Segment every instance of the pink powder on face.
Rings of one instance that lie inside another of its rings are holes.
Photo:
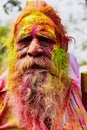
[[[35,24],[33,27],[31,34],[33,36],[35,36],[37,33],[39,29],[38,25]]]

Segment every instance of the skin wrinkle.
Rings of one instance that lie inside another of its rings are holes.
[[[45,19],[49,22],[47,23],[48,22],[44,23],[42,22],[38,19],[39,22],[35,22],[34,20],[35,24],[32,22],[32,25],[29,20],[29,23],[27,20],[22,23],[19,24],[24,24],[20,26],[23,26],[19,29],[20,30],[18,35],[17,33],[17,37],[20,37],[17,39],[20,39],[21,35],[27,36],[28,35],[29,37],[29,34],[33,36],[34,38],[37,33],[37,36],[41,36],[40,35],[45,37],[49,37],[47,38],[51,39],[51,37],[54,42],[56,38],[54,26],[53,28],[52,25],[48,24],[49,23],[52,21],[49,19]],[[36,14],[35,18],[36,20],[38,16]],[[24,29],[24,32],[21,31]],[[29,15],[28,17],[30,17]],[[31,27],[28,27],[29,26]],[[23,33],[25,34],[22,34]]]
[[[30,27],[30,26],[33,26],[34,23],[34,26],[39,25],[40,26],[41,25],[41,26],[44,26],[44,27],[49,26],[47,28],[44,29],[48,29],[48,31],[50,31],[49,29],[50,29],[50,27],[56,28],[54,23],[52,22],[52,20],[42,13],[40,12],[34,12],[34,13],[32,13],[31,15],[29,15],[29,17],[27,15],[26,18],[24,18],[20,21],[20,26],[17,26],[18,30],[20,30],[21,33],[21,30],[26,30],[26,26],[27,26],[27,29],[28,29],[28,25]],[[23,25],[27,25],[23,27],[23,29],[21,29],[21,26],[23,26]],[[56,38],[54,34],[54,39]],[[37,20],[37,17],[38,17],[38,20]],[[35,25],[35,23],[37,24]],[[50,21],[48,22],[48,21]],[[38,29],[37,30],[38,31]],[[42,32],[43,33],[43,31]],[[41,33],[40,34],[41,35]],[[44,20],[43,19],[44,19]],[[28,21],[29,21],[29,22]],[[28,24],[29,23],[29,24]],[[49,28],[49,29],[48,28]],[[51,30],[52,31],[52,30]],[[31,32],[31,31],[30,31]],[[52,35],[53,35],[53,34]],[[46,35],[45,35],[46,36]],[[47,35],[48,36],[48,35]],[[52,36],[51,36],[52,37]]]

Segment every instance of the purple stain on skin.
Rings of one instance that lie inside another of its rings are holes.
[[[38,26],[36,25],[35,24],[31,33],[32,36],[35,36],[36,35],[38,30]]]
[[[50,43],[49,46],[44,49],[44,51],[48,58],[51,59],[52,57],[52,56],[51,52],[53,48],[53,44]]]

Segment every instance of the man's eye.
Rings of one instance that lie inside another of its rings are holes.
[[[50,45],[48,44],[53,44],[54,43],[51,39],[44,37],[39,37],[38,39],[41,45],[45,47],[48,47]]]
[[[24,38],[19,40],[18,43],[18,44],[22,44],[25,45],[30,44],[31,40],[32,42],[32,37],[26,37]]]

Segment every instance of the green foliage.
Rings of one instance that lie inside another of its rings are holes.
[[[8,0],[3,6],[5,13],[10,14],[8,13],[12,11],[14,7],[17,7],[19,12],[20,10],[21,12],[22,7],[21,9],[21,2],[20,2],[17,0]]]
[[[8,34],[9,28],[8,26],[0,26],[0,37],[4,36]],[[0,41],[1,43],[1,38]]]
[[[0,26],[0,68],[1,68],[3,57],[5,56],[6,48],[4,45],[4,42],[6,42],[8,31],[9,33],[9,27],[7,26]]]
[[[87,0],[85,0],[85,3],[87,7]]]

